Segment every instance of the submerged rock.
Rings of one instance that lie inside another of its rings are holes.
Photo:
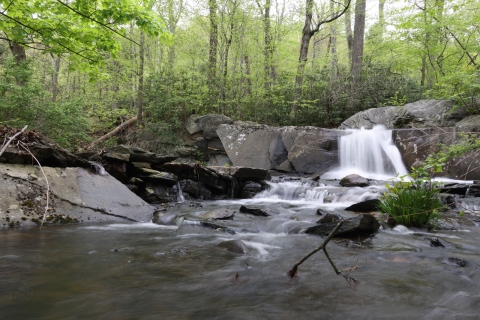
[[[247,207],[242,205],[240,208],[240,212],[245,213],[251,214],[257,216],[262,216],[267,217],[271,215],[266,211],[258,208]]]
[[[365,178],[357,174],[351,174],[341,179],[340,183],[340,186],[347,187],[365,187],[370,185],[370,182]]]
[[[236,211],[226,208],[218,208],[205,213],[199,216],[200,218],[205,219],[209,219],[224,220],[233,219],[234,214]]]
[[[259,183],[251,181],[247,181],[244,185],[244,186],[240,194],[240,198],[247,199],[252,198],[257,194],[262,191],[262,185]]]
[[[466,265],[466,261],[460,258],[449,257],[451,258],[446,258],[441,260],[441,263],[454,266],[461,267],[465,267]]]
[[[430,241],[430,246],[433,247],[453,248],[457,247],[454,244],[442,239],[436,237],[434,238],[427,237],[426,239]]]
[[[368,214],[363,214],[352,218],[346,219],[344,223],[340,228],[335,235],[338,236],[346,236],[350,237],[354,236],[367,235],[372,233],[378,231],[379,227],[379,223],[372,215]],[[323,236],[328,236],[338,223],[338,219],[329,223],[327,218],[324,223],[309,228],[305,231],[307,234],[311,234]]]
[[[219,247],[226,248],[228,251],[236,253],[247,254],[249,253],[249,251],[245,244],[245,243],[240,240],[230,240],[228,241],[224,241],[218,244]]]

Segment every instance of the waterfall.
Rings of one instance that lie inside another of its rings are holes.
[[[107,175],[107,173],[103,166],[98,162],[93,161],[89,161],[89,162],[95,170],[95,171],[97,174],[102,176]]]
[[[177,202],[182,203],[185,201],[185,196],[184,198],[183,193],[179,182],[177,181],[176,185],[177,189]]]
[[[358,174],[367,178],[383,180],[393,177],[398,174],[404,175],[409,174],[404,164],[399,151],[392,141],[391,130],[387,130],[384,126],[375,126],[372,130],[367,130],[362,127],[361,129],[346,129],[346,134],[340,137],[339,142],[339,148],[340,168],[326,173],[321,177],[325,179],[340,179],[350,174]]]

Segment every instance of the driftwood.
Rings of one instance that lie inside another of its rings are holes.
[[[350,272],[355,270],[359,267],[356,266],[340,271],[337,268],[326,250],[326,246],[331,239],[343,224],[344,220],[342,218],[332,231],[323,242],[320,246],[313,250],[296,263],[288,273],[289,277],[293,278],[297,276],[297,268],[312,255],[321,250],[323,250],[324,253],[334,270],[337,275],[341,275],[349,284],[351,286],[358,283],[358,281],[351,277],[349,277]]]
[[[323,242],[321,245],[309,253],[296,263],[288,273],[288,275],[292,278],[296,276],[297,274],[297,270],[298,266],[299,266],[311,256],[317,252],[324,249],[328,243],[337,231],[342,225],[343,225],[344,221],[342,218],[336,226]]]
[[[2,155],[8,146],[14,139],[25,131],[28,126],[27,125],[20,131],[19,131],[14,135],[5,143],[0,151],[0,156]]]
[[[120,132],[121,130],[126,128],[136,123],[137,121],[137,117],[134,117],[124,122],[118,126],[113,130],[94,141],[90,144],[89,148],[93,148],[96,145],[106,140]]]

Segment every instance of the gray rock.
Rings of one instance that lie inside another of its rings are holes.
[[[150,183],[147,183],[144,191],[141,197],[148,202],[154,204],[166,203],[173,202],[177,202],[177,191],[172,187],[162,185],[158,185]]]
[[[317,223],[322,224],[334,223],[337,224],[343,217],[339,215],[330,213],[325,213],[322,218],[317,221]]]
[[[200,116],[195,114],[189,117],[185,123],[185,127],[187,131],[190,135],[194,135],[200,133],[202,130],[198,124],[197,121]]]
[[[270,180],[270,175],[267,170],[250,167],[225,166],[224,166],[218,166],[214,167],[209,167],[209,169],[213,170],[219,174],[241,179]]]
[[[453,266],[460,267],[465,267],[467,263],[466,262],[466,261],[460,258],[449,257],[451,258],[440,259],[441,263]]]
[[[436,237],[434,238],[427,237],[426,239],[430,241],[430,246],[433,247],[451,248],[455,248],[456,246],[452,243],[442,239]]]
[[[182,192],[187,193],[192,196],[198,199],[208,200],[212,198],[212,194],[211,191],[206,188],[203,183],[194,181],[187,179],[185,179],[180,181],[180,185],[182,190]]]
[[[195,121],[203,132],[204,139],[211,140],[218,138],[216,131],[219,126],[223,124],[232,124],[233,120],[230,118],[223,115],[215,114],[207,114],[209,115],[202,116],[196,119]]]
[[[247,181],[244,185],[240,193],[240,198],[245,199],[253,198],[255,195],[262,191],[262,185],[259,183],[251,181]]]
[[[131,146],[119,145],[112,148],[109,148],[106,153],[103,154],[103,156],[107,155],[107,160],[110,156],[114,160],[124,161],[139,162],[144,162],[158,165],[172,161],[178,158],[178,157],[171,155],[158,155],[140,148]],[[123,158],[125,160],[120,160]]]
[[[245,206],[242,205],[240,208],[240,212],[243,213],[251,214],[257,216],[262,216],[267,217],[271,215],[266,211],[258,208],[254,208]]]
[[[359,175],[355,174],[351,174],[341,179],[340,183],[339,184],[344,187],[362,187],[369,186],[370,182],[365,178]]]
[[[464,132],[480,132],[480,115],[474,115],[465,118],[455,124],[455,128],[459,131]]]
[[[227,241],[224,241],[218,244],[219,247],[226,248],[228,251],[236,253],[244,254],[248,254],[249,252],[248,248],[246,247],[245,243],[240,240],[231,240]]]
[[[359,212],[367,212],[378,211],[377,206],[378,208],[379,201],[380,203],[379,199],[368,199],[352,205],[344,209],[344,210],[348,211]]]
[[[48,178],[51,194],[49,206],[50,210],[47,217],[46,224],[61,223],[109,221],[150,221],[153,215],[154,208],[134,194],[124,185],[110,175],[98,175],[82,168],[62,168],[42,167]],[[0,191],[0,225],[34,225],[41,221],[46,205],[45,199],[46,185],[44,176],[39,167],[22,165],[0,164]],[[39,178],[35,180],[30,179],[30,175],[35,175]]]
[[[164,183],[170,186],[174,185],[178,182],[178,177],[175,175],[169,172],[158,171],[156,170],[144,168],[135,168],[132,170],[132,174],[136,177],[140,178],[143,180],[157,181],[160,183]]]
[[[416,128],[439,127],[448,127],[452,126],[457,122],[466,116],[466,110],[463,106],[454,108],[454,102],[449,100],[421,100],[416,102],[407,104],[401,107],[394,106],[390,106],[378,108],[374,108],[359,112],[346,120],[339,126],[339,129],[351,129],[364,127],[366,129],[370,129],[376,125],[384,125],[387,129],[402,128]]]
[[[205,213],[199,216],[200,218],[208,220],[209,219],[222,220],[226,220],[233,219],[234,214],[236,211],[226,208],[218,208]]]
[[[338,236],[354,237],[358,236],[369,235],[379,230],[379,223],[372,215],[368,214],[362,214],[352,218],[346,219],[344,223],[340,228],[335,235]],[[331,231],[332,231],[339,222],[327,222],[308,228],[305,232],[309,234],[324,236],[329,235]]]

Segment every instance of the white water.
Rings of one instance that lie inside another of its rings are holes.
[[[393,142],[391,136],[392,132],[383,126],[375,126],[372,130],[360,129],[349,129],[345,130],[347,134],[339,138],[339,144],[340,168],[326,173],[321,177],[324,179],[340,179],[350,174],[358,174],[367,178],[379,180],[386,180],[396,176],[397,174],[401,176],[409,173],[404,164],[399,151]]]

